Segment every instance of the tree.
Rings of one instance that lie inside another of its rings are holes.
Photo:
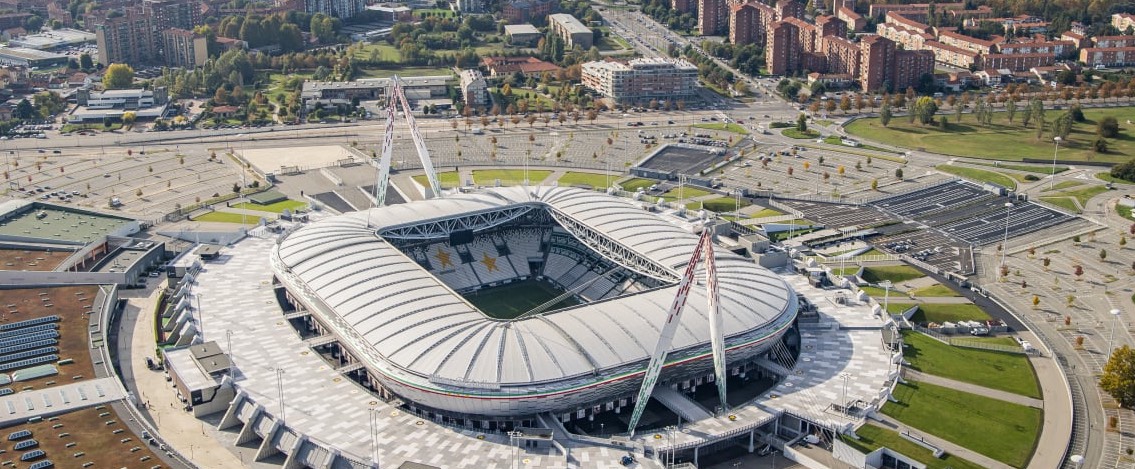
[[[925,125],[929,124],[933,122],[933,117],[938,109],[937,104],[932,97],[924,96],[916,100],[913,111],[916,115],[920,124]]]
[[[891,108],[889,103],[884,102],[884,103],[880,112],[880,123],[885,127],[887,127],[892,117],[892,113]]]
[[[1017,107],[1015,100],[1011,96],[1007,102],[1006,101],[1005,107],[1010,124],[1012,124],[1016,115]]]
[[[128,126],[133,125],[136,120],[136,112],[132,111],[127,111],[122,114],[122,121],[123,125]]]
[[[805,114],[801,113],[798,116],[796,123],[796,130],[800,132],[807,132],[807,118]]]
[[[878,189],[878,179],[872,179],[871,184],[871,188],[873,191],[877,191]]]
[[[894,173],[895,178],[902,180],[904,176],[902,168],[896,168],[895,172]]]
[[[1107,153],[1109,149],[1106,139],[1102,137],[1097,137],[1092,143],[1092,148],[1093,152],[1098,153]]]
[[[89,53],[82,53],[79,58],[79,65],[80,69],[85,70],[92,70],[94,67],[93,61]]]
[[[1119,134],[1119,125],[1117,119],[1112,116],[1108,116],[1100,119],[1100,120],[1097,124],[1097,135],[1104,138],[1116,138]]]
[[[18,102],[13,114],[18,119],[29,119],[33,117],[35,110],[32,104],[25,98]]]
[[[1074,266],[1074,268],[1073,272],[1077,279],[1078,279],[1083,275],[1084,271],[1082,266],[1078,264]]]
[[[1040,300],[1039,296],[1035,295],[1034,295],[1032,299],[1032,304],[1034,309],[1038,307],[1040,302]]]
[[[1112,352],[1099,382],[1100,387],[1119,402],[1124,407],[1130,408],[1135,405],[1135,350],[1124,344]]]
[[[1105,261],[1107,257],[1107,253],[1106,249],[1101,249],[1098,254],[1101,260],[1101,261]]]
[[[1044,257],[1042,261],[1043,266],[1045,269],[1047,271],[1051,263],[1051,259],[1047,257]]]
[[[291,23],[287,23],[280,26],[278,33],[278,43],[282,52],[286,53],[303,51],[304,47],[302,33],[300,29],[297,25]],[[377,52],[378,48],[373,50]]]
[[[134,77],[134,71],[130,66],[125,64],[116,63],[108,66],[104,73],[103,80],[104,87],[108,89],[124,89],[132,86]]]

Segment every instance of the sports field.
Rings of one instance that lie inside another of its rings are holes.
[[[526,280],[465,295],[467,300],[490,317],[497,319],[512,319],[554,298],[563,292],[546,283],[534,280]],[[567,298],[548,310],[562,308],[579,304],[574,298]]]

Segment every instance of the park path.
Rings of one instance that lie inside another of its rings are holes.
[[[553,182],[558,180],[565,175],[568,171],[564,169],[555,169],[545,178],[541,181],[531,181],[538,185],[551,186]]]
[[[1011,466],[938,437],[934,436],[919,429],[906,425],[883,414],[878,413],[876,419],[883,426],[900,433],[906,432],[915,438],[919,438],[923,441],[942,450],[988,469],[1012,469]]]
[[[962,297],[936,297],[912,296],[911,298],[918,302],[922,303],[945,304],[972,304],[972,302],[966,298]]]
[[[1045,408],[1042,400],[1004,391],[998,390],[935,375],[923,373],[909,368],[903,368],[905,378],[979,395],[990,398],[1035,408]]]

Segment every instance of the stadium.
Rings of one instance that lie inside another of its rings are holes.
[[[403,401],[412,411],[458,425],[495,430],[532,425],[537,414],[552,413],[562,422],[628,413],[677,290],[677,283],[698,241],[692,225],[642,209],[636,202],[598,192],[558,187],[510,187],[489,189],[330,217],[285,233],[272,249],[270,261],[283,310],[304,312],[304,326],[319,336],[333,336],[347,361],[357,361],[364,385],[385,399]],[[729,381],[759,373],[756,361],[773,347],[799,352],[800,338],[794,326],[798,308],[797,294],[783,278],[739,255],[717,248],[715,252]],[[708,306],[702,272],[698,273],[659,382],[684,387],[713,383]]]

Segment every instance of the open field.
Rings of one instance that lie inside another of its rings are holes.
[[[912,267],[905,265],[895,265],[893,266],[871,266],[865,268],[861,277],[866,281],[872,283],[878,283],[884,280],[888,280],[894,283],[898,283],[924,276],[923,273]]]
[[[622,176],[619,174],[609,174],[611,175],[597,173],[577,172],[572,171],[566,173],[556,181],[561,186],[589,186],[595,189],[605,189],[610,181],[612,183]]]
[[[868,453],[880,447],[886,447],[912,458],[926,465],[928,469],[981,469],[981,466],[959,457],[947,454],[941,459],[935,458],[932,452],[926,448],[904,438],[894,431],[872,424],[867,424],[856,430],[859,440],[848,437],[843,438],[844,442],[864,453]]]
[[[1010,177],[1004,174],[991,171],[987,171],[973,168],[943,164],[935,167],[937,170],[962,177],[973,181],[993,183],[1012,190],[1016,188],[1016,182]]]
[[[883,406],[882,412],[911,426],[943,438],[957,444],[1015,467],[1026,467],[1035,447],[1043,421],[1042,410],[925,383],[911,381],[897,386],[892,396],[899,402],[889,402]]]
[[[259,223],[259,217],[251,215],[244,215],[237,213],[214,211],[202,215],[192,219],[194,221],[209,222],[232,223],[250,225],[255,225]]]
[[[472,171],[474,183],[478,185],[494,185],[499,178],[501,185],[519,185],[524,183],[524,170],[508,169],[491,169],[489,170],[476,170]],[[528,170],[528,176],[529,184],[538,184],[550,175],[553,172],[549,170]]]
[[[703,209],[715,212],[731,212],[738,208],[735,199],[728,197],[721,197],[702,201],[695,201],[687,203],[686,208],[695,210]],[[743,208],[749,206],[749,202],[742,200],[739,206],[739,208]]]
[[[903,336],[906,346],[904,350],[904,358],[908,360],[912,368],[925,373],[1035,398],[1041,399],[1042,395],[1033,368],[1025,355],[952,346],[945,344],[918,332],[904,331]],[[994,338],[1002,339],[1013,340],[1008,338]]]
[[[743,135],[748,135],[749,131],[744,126],[734,123],[699,123],[692,126],[698,128],[712,130],[732,132]]]
[[[276,203],[265,205],[256,204],[251,202],[246,202],[233,205],[233,208],[268,212],[275,213],[281,213],[285,210],[295,211],[296,210],[306,208],[308,204],[304,202],[292,200],[285,200]]]
[[[1045,196],[1040,198],[1046,202],[1052,203],[1070,210],[1076,213],[1080,212],[1080,208],[1072,201],[1075,200],[1083,208],[1091,198],[1108,191],[1107,187],[1096,185],[1092,185],[1073,190],[1069,190],[1052,192],[1044,192]]]
[[[919,305],[919,309],[911,316],[910,321],[918,323],[929,322],[939,323],[965,321],[984,321],[990,319],[989,315],[976,305],[972,304],[952,304],[924,303]]]
[[[912,291],[911,295],[918,297],[956,297],[961,296],[955,292],[955,291],[944,285],[940,284],[919,288]]]
[[[444,188],[450,188],[457,187],[460,183],[458,172],[452,171],[437,173],[439,184]],[[428,178],[423,174],[413,176],[414,181],[425,187],[429,186]]]
[[[1129,181],[1111,176],[1110,172],[1099,172],[1101,173],[1096,173],[1095,177],[1098,179],[1115,184],[1135,184],[1135,182]]]
[[[650,187],[652,185],[656,184],[656,181],[648,179],[638,178],[633,178],[619,183],[620,185],[625,191],[634,192],[641,188],[645,189]]]
[[[714,194],[707,190],[689,186],[685,186],[682,188],[674,187],[660,196],[667,200],[678,200],[680,193],[682,198],[687,199],[695,198]]]
[[[1029,172],[1044,175],[1050,175],[1053,171],[1051,166],[1016,164],[1010,164],[997,162],[995,163],[975,163],[981,165],[1018,171]],[[1059,174],[1070,169],[1068,166],[1058,165],[1055,168],[1055,173]]]
[[[923,126],[908,123],[905,118],[893,118],[887,127],[883,127],[877,118],[858,119],[845,127],[849,134],[890,145],[949,155],[1020,162],[1023,158],[1052,159],[1054,146],[1049,132],[1037,140],[1035,127],[1025,128],[1020,125],[1020,110],[1015,121],[1010,125],[1006,112],[995,112],[991,126],[983,127],[975,123],[975,118],[968,116],[960,123],[951,123],[946,131],[934,126]],[[1060,160],[1122,162],[1135,156],[1135,127],[1124,124],[1131,112],[1131,107],[1083,109],[1086,122],[1075,124],[1072,132],[1060,147],[1058,155]],[[1116,117],[1120,123],[1121,136],[1108,141],[1110,151],[1106,154],[1098,154],[1090,151],[1090,143],[1096,139],[1095,129],[1096,120],[1108,116]],[[1046,119],[1051,121],[1063,111],[1047,110]]]

